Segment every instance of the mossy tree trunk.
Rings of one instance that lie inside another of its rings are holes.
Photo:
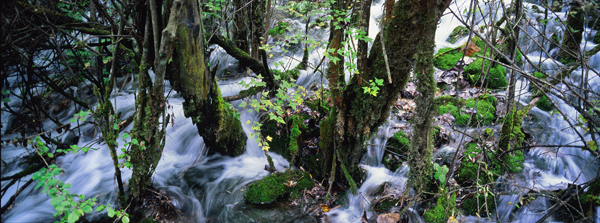
[[[262,44],[261,44],[263,36],[265,33],[265,24],[266,4],[266,0],[253,0],[252,5],[252,29],[251,52],[251,56],[257,60],[260,60],[260,53],[259,49]]]
[[[151,19],[151,13],[146,15],[144,30],[144,39],[142,51],[141,65],[138,77],[139,83],[139,88],[135,103],[137,111],[134,120],[134,125],[132,131],[132,141],[137,139],[138,143],[131,146],[129,153],[133,172],[130,181],[130,191],[132,199],[136,200],[151,182],[151,178],[162,154],[164,146],[165,133],[168,120],[165,115],[164,81],[166,70],[167,61],[172,56],[171,42],[175,35],[177,24],[176,16],[181,7],[181,0],[176,0],[171,7],[171,14],[166,27],[162,33],[161,39],[153,39],[160,44],[153,44],[151,40],[153,35],[152,22],[158,22]],[[150,77],[148,71],[151,66],[151,57],[152,53],[151,44],[159,46],[157,57],[154,64],[155,76],[154,83]],[[158,6],[148,3],[147,9]],[[152,12],[157,12],[157,10],[148,10]]]
[[[383,34],[384,42],[389,64],[390,74],[386,70],[380,37],[375,40],[368,59],[368,73],[361,75],[368,82],[376,78],[385,80],[376,96],[364,93],[363,89],[358,85],[357,75],[353,76],[347,86],[344,81],[341,60],[336,63],[330,61],[327,73],[329,79],[330,99],[333,108],[331,114],[336,121],[321,127],[331,129],[321,132],[333,135],[321,135],[322,140],[325,136],[333,139],[331,143],[322,148],[323,158],[323,167],[328,169],[322,172],[327,174],[331,167],[331,159],[335,150],[339,150],[341,161],[352,175],[356,175],[358,171],[357,165],[365,151],[365,144],[380,125],[384,123],[388,118],[391,107],[396,102],[399,93],[407,82],[416,58],[419,72],[427,75],[429,88],[421,88],[425,91],[430,88],[434,89],[432,59],[436,24],[441,14],[448,6],[451,1],[396,1],[391,18],[386,24]],[[339,49],[344,39],[341,31],[331,30],[330,49]],[[414,148],[419,156],[431,156],[430,146]],[[424,126],[422,131],[427,135],[421,138],[428,138],[432,130],[431,126]],[[429,104],[422,108],[427,112],[433,111]],[[434,91],[424,92],[432,98]],[[426,160],[427,158],[413,157],[417,160]],[[424,169],[431,169],[429,162]],[[432,143],[432,140],[427,140],[422,143]],[[330,56],[338,57],[334,51]],[[339,9],[345,5],[337,5]],[[389,75],[391,83],[387,80]]]
[[[210,72],[205,60],[205,52],[203,30],[200,18],[200,7],[196,1],[185,1],[178,18],[177,37],[174,43],[174,53],[172,61],[169,65],[171,72],[167,78],[172,84],[173,88],[179,92],[185,100],[183,104],[186,117],[190,117],[196,126],[208,149],[208,154],[219,153],[232,156],[242,155],[245,145],[247,138],[243,132],[237,111],[230,105],[223,100],[215,76]]]
[[[235,45],[240,49],[245,52],[250,53],[250,45],[248,40],[250,23],[249,25],[247,18],[249,18],[249,5],[247,5],[248,1],[246,0],[236,0],[235,3],[235,11],[233,17],[232,39],[235,41]]]
[[[582,40],[584,28],[585,16],[584,18],[585,13],[582,6],[580,2],[576,0],[572,2],[568,15],[565,27],[566,30],[561,43],[561,49],[558,57],[561,62],[566,63],[570,63],[575,62],[582,56],[582,52],[579,46]]]

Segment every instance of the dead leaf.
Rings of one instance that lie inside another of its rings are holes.
[[[466,45],[467,47],[465,56],[467,56],[469,57],[480,51],[480,48],[475,44],[471,41]],[[464,48],[463,49],[464,51]]]
[[[400,219],[400,214],[398,213],[386,213],[388,214],[379,215],[377,218],[376,222],[379,223],[395,223],[399,221]]]

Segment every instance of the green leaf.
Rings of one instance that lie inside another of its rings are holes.
[[[113,129],[115,130],[119,130],[118,124],[116,123],[113,124]]]
[[[76,222],[79,218],[79,217],[78,213],[74,212],[71,212],[68,217],[68,221],[69,223]]]
[[[138,140],[134,138],[133,140],[132,138],[132,143],[135,145],[139,145],[139,144]]]
[[[100,205],[96,207],[96,211],[99,212],[104,210],[105,208],[106,210],[106,206],[104,205]]]
[[[93,210],[91,206],[84,206],[82,210],[83,210],[84,213],[91,213]]]
[[[112,218],[114,215],[114,209],[109,206],[108,208],[107,206],[107,213],[110,218]]]
[[[122,222],[125,223],[129,223],[130,222],[130,218],[129,220],[128,216],[124,216],[122,219]]]
[[[54,154],[52,153],[48,153],[48,155],[47,153],[48,157],[53,158],[54,156]]]

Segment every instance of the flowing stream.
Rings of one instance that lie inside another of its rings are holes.
[[[167,129],[165,148],[153,178],[154,186],[168,192],[173,202],[190,222],[264,222],[266,218],[255,210],[249,211],[243,204],[244,185],[268,175],[264,167],[268,164],[264,153],[253,139],[248,139],[246,153],[238,157],[230,157],[217,155],[206,156],[204,143],[190,119],[184,116],[182,105],[183,99],[175,92],[165,91],[170,107],[167,111],[175,120]],[[534,147],[525,154],[525,167],[521,173],[499,180],[507,184],[506,189],[517,193],[497,196],[497,213],[490,219],[505,222],[533,222],[545,215],[544,211],[552,205],[549,200],[540,197],[519,208],[515,205],[530,190],[565,189],[569,183],[581,183],[593,178],[600,168],[599,162],[587,152],[575,147],[559,147]],[[62,181],[73,184],[71,192],[98,198],[99,203],[114,203],[116,199],[116,186],[113,167],[109,152],[92,123],[80,122],[81,138],[77,141],[72,134],[50,133],[65,142],[76,141],[78,146],[91,146],[95,149],[85,154],[67,154],[56,161],[65,172],[58,177]],[[393,173],[381,164],[383,153],[382,146],[398,129],[394,127],[399,122],[393,118],[384,125],[369,143],[368,151],[361,166],[367,171],[369,177],[361,184],[358,195],[348,195],[348,203],[327,213],[327,218],[333,222],[359,222],[365,209],[369,218],[374,214],[371,209],[372,191],[386,181],[403,189],[409,169],[406,165]],[[572,129],[560,114],[553,114],[534,108],[530,113],[530,119],[524,125],[525,130],[531,134],[538,145],[582,145],[575,131],[585,134],[581,128]],[[47,195],[33,189],[34,183],[18,196],[14,205],[2,218],[2,222],[52,222],[54,210]],[[222,78],[219,82],[223,96],[236,95],[243,87],[236,83],[239,79],[231,80],[222,77],[224,73],[236,71],[237,61],[218,48],[211,53],[210,64],[219,64],[218,76]],[[125,84],[124,91],[112,94],[116,109],[123,120],[134,113],[134,84],[125,77],[117,82]],[[3,158],[2,176],[8,176],[23,169],[18,160],[32,147],[5,145],[0,152]],[[465,37],[454,44],[446,43],[446,38],[454,28],[461,24],[448,12],[440,21],[436,36],[437,49],[450,46],[457,47],[467,42]],[[311,68],[302,72],[296,83],[308,88],[327,84],[320,72]],[[301,50],[287,52],[276,46],[271,52],[274,56],[272,62],[287,62],[289,57],[295,58],[286,67],[294,67],[301,58]],[[574,72],[568,81],[579,84],[584,77],[595,92],[600,92],[600,78],[596,74],[582,75],[586,72],[580,69]],[[534,61],[540,61],[540,66],[552,73],[559,66],[533,46],[526,54]],[[281,221],[313,222],[311,217],[298,217],[299,212],[281,211],[274,214],[268,210],[258,210]],[[371,26],[368,34],[373,40],[379,29],[376,20],[381,18],[383,1],[378,0],[371,7]],[[531,98],[526,80],[519,80],[517,92],[520,102],[526,104]],[[240,110],[244,132],[249,135],[252,131],[246,121],[258,121],[258,114]],[[559,108],[572,120],[577,120],[578,112],[560,99],[553,97]],[[72,107],[57,114],[61,122],[67,123],[80,108]],[[453,143],[438,150],[436,156],[452,156],[459,144]],[[270,153],[278,170],[285,170],[289,165],[288,161],[274,153]],[[310,30],[308,34],[321,41],[327,41],[329,30]],[[314,65],[318,64],[323,54],[323,48],[311,51],[309,62]],[[460,0],[452,3],[451,8],[459,13],[469,6],[469,1]],[[6,132],[8,124],[15,117],[2,113],[2,133]],[[590,67],[600,71],[600,54],[595,54],[590,61]],[[287,19],[295,29],[304,30],[306,21]],[[562,33],[557,24],[550,22],[546,32]],[[91,91],[84,82],[74,89],[81,94]],[[532,21],[542,15],[529,9],[526,17]],[[411,209],[411,222],[423,222],[421,218]],[[581,49],[589,49],[596,45],[590,41],[583,41]],[[125,183],[131,176],[131,170],[122,169]],[[521,35],[521,45],[529,45],[532,40]],[[482,218],[465,217],[469,221],[490,221]],[[12,139],[17,135],[3,134],[2,140]],[[6,193],[13,194],[20,185],[14,185]],[[49,121],[45,125],[49,128],[58,127]],[[10,196],[4,196],[1,201],[3,206]],[[588,39],[594,31],[586,29]],[[551,16],[565,16],[565,11]],[[239,100],[231,103],[235,107],[240,104]],[[16,86],[18,80],[12,80],[11,84]],[[526,71],[533,71],[532,67],[525,67]],[[20,103],[14,97],[11,103]],[[526,3],[526,8],[531,8],[532,4]],[[550,51],[551,57],[558,52]],[[124,132],[132,130],[130,125]],[[120,146],[126,142],[119,140]],[[499,126],[490,126],[498,130]],[[565,91],[564,86],[557,86]],[[452,137],[458,139],[460,134]],[[588,134],[586,140],[591,140]]]

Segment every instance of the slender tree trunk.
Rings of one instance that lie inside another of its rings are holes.
[[[259,49],[262,44],[262,38],[265,32],[265,22],[266,4],[265,0],[253,0],[252,7],[252,28],[251,51],[251,56],[257,60],[260,60],[260,49]]]
[[[249,34],[249,29],[250,25],[248,20],[249,16],[248,12],[250,11],[250,6],[247,0],[239,0],[235,2],[235,10],[233,19],[232,38],[236,46],[243,51],[250,54],[250,45],[248,40]]]

